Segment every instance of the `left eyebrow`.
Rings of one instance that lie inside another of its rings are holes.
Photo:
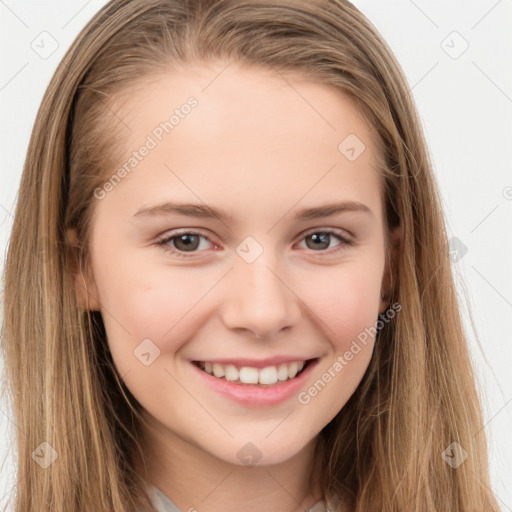
[[[300,221],[321,218],[332,216],[340,213],[351,212],[359,212],[364,213],[372,217],[376,217],[369,207],[362,203],[354,201],[346,201],[344,202],[340,202],[330,203],[316,207],[306,208],[299,211],[294,215],[293,219],[296,221]]]
[[[233,215],[227,213],[224,209],[202,204],[190,203],[167,202],[160,204],[143,208],[132,215],[135,217],[154,217],[175,214],[192,217],[201,218],[216,218],[224,220],[233,220]],[[362,203],[354,201],[346,201],[340,202],[330,203],[315,207],[305,208],[300,210],[293,215],[293,221],[301,221],[327,217],[341,213],[352,212],[360,212],[375,218],[375,215],[369,207]]]

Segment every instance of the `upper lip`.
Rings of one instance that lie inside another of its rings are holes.
[[[233,365],[239,367],[248,366],[246,367],[264,368],[270,366],[276,366],[285,363],[299,362],[301,361],[305,362],[311,359],[316,359],[316,357],[292,356],[276,356],[271,358],[261,359],[246,359],[242,358],[220,359],[216,358],[195,360],[192,362],[209,362],[215,364],[215,363],[223,365]]]

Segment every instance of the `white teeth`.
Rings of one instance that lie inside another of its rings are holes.
[[[220,378],[224,377],[225,373],[224,374],[224,369],[221,364],[214,363],[212,368],[213,374],[215,377]],[[205,372],[206,370],[206,363],[205,365]]]
[[[258,382],[258,371],[256,368],[250,367],[243,367],[240,369],[239,376],[240,380],[242,383],[253,384],[257,384]]]
[[[226,380],[231,381],[235,381],[239,379],[239,372],[237,368],[233,365],[227,365],[225,368],[225,376]]]
[[[288,372],[289,378],[292,378],[296,376],[298,369],[298,363],[294,362],[293,364],[292,362],[288,368]]]
[[[201,366],[205,372],[218,378],[224,378],[229,381],[238,381],[245,384],[255,384],[272,385],[279,381],[282,382],[293,378],[304,368],[305,361],[296,361],[291,363],[284,363],[277,366],[270,366],[259,369],[254,367],[244,367],[238,368],[232,364],[224,365],[218,363],[204,362]]]
[[[259,382],[262,384],[272,384],[276,383],[278,379],[278,375],[277,370],[275,366],[269,366],[271,367],[266,367],[259,371]]]
[[[279,366],[278,373],[278,378],[280,381],[284,381],[288,379],[288,369],[286,364],[282,364]]]

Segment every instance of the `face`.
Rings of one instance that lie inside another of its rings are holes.
[[[348,98],[335,89],[295,77],[286,77],[261,69],[211,63],[191,65],[149,81],[148,85],[127,99],[115,114],[128,126],[124,158],[95,193],[91,240],[91,274],[87,283],[89,308],[101,310],[114,363],[130,391],[143,407],[148,422],[167,440],[178,439],[203,453],[240,466],[251,459],[260,464],[276,464],[302,451],[343,407],[361,381],[375,346],[372,334],[361,344],[361,334],[375,325],[378,313],[386,307],[380,296],[386,273],[385,243],[381,178],[376,169],[376,153],[369,126]]]

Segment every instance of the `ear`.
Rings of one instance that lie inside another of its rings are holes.
[[[388,306],[390,306],[390,300],[395,286],[398,269],[398,261],[402,246],[403,236],[403,226],[401,224],[391,230],[389,242],[390,244],[390,258],[386,257],[386,264],[382,281],[381,296],[379,308],[379,313],[383,313]]]
[[[99,311],[100,307],[97,288],[91,268],[83,269],[81,264],[79,243],[77,234],[75,229],[67,229],[66,236],[71,257],[71,268],[77,302],[79,306],[85,310],[92,311]]]

